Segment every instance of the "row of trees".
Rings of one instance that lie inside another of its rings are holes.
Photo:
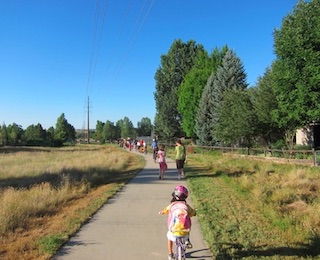
[[[75,128],[67,121],[63,112],[60,117],[58,117],[55,128],[51,126],[48,130],[43,129],[42,124],[32,125],[28,126],[25,130],[19,125],[14,123],[7,126],[4,123],[0,128],[0,145],[16,145],[20,144],[31,145],[57,146],[61,146],[64,142],[71,142],[75,140],[76,134]]]
[[[132,122],[130,121],[128,117],[124,117],[124,119],[118,120],[115,124],[108,120],[105,123],[101,121],[97,121],[95,134],[94,135],[95,140],[99,141],[100,143],[111,142],[114,140],[118,140],[121,138],[130,138],[134,139],[139,136],[151,136],[152,132],[152,126],[151,119],[147,117],[142,118],[140,122],[137,123],[137,128],[134,127]]]
[[[86,138],[86,136],[82,136],[81,132],[77,133],[74,127],[70,124],[68,122],[63,113],[57,120],[55,127],[51,127],[45,130],[40,123],[28,126],[25,130],[19,125],[15,123],[7,126],[4,123],[0,128],[0,145],[31,145],[54,146],[60,146],[67,142],[73,142],[77,139]],[[122,138],[135,138],[138,136],[151,136],[152,127],[151,119],[147,117],[141,119],[141,121],[137,123],[137,128],[135,128],[129,118],[126,117],[120,120],[115,124],[109,121],[105,123],[98,121],[97,122],[95,131],[90,131],[90,135],[93,139],[102,143],[108,142]]]
[[[225,46],[221,49],[215,48],[212,53],[208,54],[201,45],[192,40],[184,43],[180,40],[175,40],[167,55],[161,55],[161,65],[155,74],[156,86],[155,98],[156,104],[156,111],[154,132],[166,141],[178,136],[185,136],[193,138],[199,145],[246,145],[251,146],[259,140],[268,146],[280,140],[284,140],[288,146],[292,148],[296,130],[320,119],[320,33],[320,0],[313,0],[306,2],[301,0],[294,8],[293,12],[283,19],[282,28],[274,30],[274,47],[276,59],[266,70],[264,75],[259,78],[255,86],[249,88],[246,79],[246,74],[242,63],[234,51]]]

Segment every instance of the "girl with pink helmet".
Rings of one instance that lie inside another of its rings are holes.
[[[187,248],[192,248],[192,245],[189,239],[189,237],[191,226],[191,221],[190,217],[196,216],[196,210],[191,207],[186,201],[188,194],[188,189],[181,185],[176,186],[172,195],[172,199],[170,205],[169,205],[159,212],[159,214],[167,214],[168,216],[167,222],[168,230],[167,234],[168,242],[168,252],[169,254],[168,259],[170,260],[174,259],[173,250],[172,251],[173,242],[175,242],[176,238],[181,236],[186,237],[186,244]]]

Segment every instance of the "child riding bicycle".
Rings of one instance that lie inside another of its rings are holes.
[[[168,218],[167,222],[168,228],[167,236],[168,240],[168,252],[169,254],[168,259],[170,260],[174,259],[173,250],[172,251],[173,244],[176,240],[176,237],[186,237],[186,244],[187,248],[192,248],[192,245],[189,239],[189,235],[191,226],[191,221],[190,217],[195,216],[197,212],[191,207],[187,204],[186,199],[188,196],[188,189],[181,185],[176,186],[172,195],[172,199],[170,205],[169,205],[161,211],[160,210],[159,214],[168,214]]]

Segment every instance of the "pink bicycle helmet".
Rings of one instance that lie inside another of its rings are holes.
[[[188,189],[185,187],[181,185],[177,185],[179,186],[176,186],[172,195],[178,200],[185,200],[188,196]]]

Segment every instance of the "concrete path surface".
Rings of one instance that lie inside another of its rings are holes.
[[[53,258],[55,260],[89,260],[113,260],[118,259],[122,260],[153,259],[168,259],[167,244],[166,234],[167,230],[166,224],[167,216],[158,214],[159,211],[170,204],[171,194],[175,186],[181,184],[186,186],[186,180],[178,180],[175,162],[167,158],[168,170],[165,174],[165,180],[159,180],[158,176],[159,168],[158,163],[154,163],[151,154],[144,155],[146,162],[144,169],[94,215],[90,221],[82,227],[79,231]],[[193,248],[187,250],[187,259],[213,259],[211,253],[203,239],[198,222],[197,217],[192,217],[192,230],[190,236]],[[187,198],[187,202],[192,206],[191,198]]]

